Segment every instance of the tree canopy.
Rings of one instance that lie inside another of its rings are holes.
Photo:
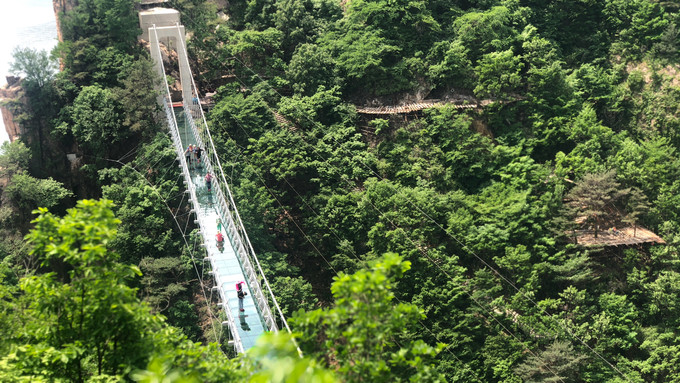
[[[64,68],[52,77],[46,53],[18,50],[14,70],[26,76],[23,98],[7,103],[25,131],[20,141],[3,147],[0,159],[0,339],[2,381],[106,380],[171,381],[336,381],[649,382],[677,380],[680,207],[678,4],[648,0],[459,0],[254,1],[171,0],[187,29],[192,68],[201,93],[215,92],[207,122],[253,246],[305,354],[301,359],[288,336],[265,336],[250,356],[229,360],[212,341],[220,339],[212,302],[202,294],[208,266],[194,265],[184,241],[197,239],[173,149],[157,113],[155,79],[144,45],[139,44],[135,0],[83,0],[60,16],[64,40],[55,52]],[[613,226],[639,236],[642,227],[660,235],[666,243],[583,247],[569,237],[587,232],[601,234]]]

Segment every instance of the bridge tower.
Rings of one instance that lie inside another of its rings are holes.
[[[154,47],[161,43],[169,50],[176,50],[180,58],[187,58],[187,53],[185,49],[186,43],[185,28],[180,22],[180,12],[174,9],[157,7],[145,10],[139,12],[139,16],[140,26],[143,32],[139,37],[141,40],[149,42],[150,47]],[[180,59],[179,64],[180,81],[182,89],[182,100],[192,100],[192,80],[188,60]],[[152,59],[158,65],[162,59],[159,49],[150,49]],[[155,26],[155,33],[148,32]]]

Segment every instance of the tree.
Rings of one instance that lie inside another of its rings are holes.
[[[124,124],[130,131],[135,133],[140,132],[144,135],[150,136],[160,123],[157,119],[159,108],[157,101],[157,91],[155,90],[160,82],[150,60],[142,59],[138,59],[121,73],[122,81],[122,88],[116,88],[113,92],[116,99],[120,101],[122,107],[125,112]]]
[[[40,51],[30,48],[22,48],[16,47],[12,53],[14,61],[10,65],[10,72],[16,75],[25,75],[26,86],[42,88],[53,79],[57,68],[55,61],[51,59],[46,51]]]
[[[559,153],[556,157],[555,173],[565,177],[581,177],[589,173],[598,173],[606,170],[606,160],[615,154],[620,148],[623,139],[621,134],[615,134],[613,130],[599,122],[595,110],[589,103],[585,103],[579,113],[569,123],[565,133],[570,141],[575,142],[575,147],[567,154]]]
[[[676,60],[678,56],[678,38],[680,34],[675,23],[671,21],[668,25],[666,29],[652,48],[653,55],[672,61]]]
[[[0,176],[10,178],[17,172],[27,169],[31,158],[30,150],[25,146],[23,142],[19,140],[12,141],[14,142],[4,141],[0,147]]]
[[[62,132],[71,132],[80,144],[92,152],[101,155],[105,155],[110,144],[123,140],[128,133],[124,126],[125,118],[123,108],[111,90],[94,85],[83,88],[74,101],[70,114],[71,126],[64,122],[59,128]]]
[[[453,107],[446,106],[426,111],[427,122],[414,138],[418,143],[410,145],[405,143],[408,151],[418,148],[417,152],[422,152],[421,156],[427,158],[431,163],[426,167],[430,173],[435,173],[436,165],[440,165],[444,167],[441,181],[435,183],[439,190],[444,191],[460,187],[466,190],[475,190],[494,170],[496,161],[491,140],[487,137],[476,132],[472,128],[473,120],[467,115],[461,114]],[[392,166],[401,166],[402,156],[390,154]],[[388,148],[393,145],[385,143],[383,147]]]
[[[628,213],[624,219],[624,222],[628,223],[633,225],[634,231],[634,238],[636,235],[637,224],[640,216],[649,210],[649,203],[647,198],[645,194],[640,190],[636,188],[632,188],[629,195],[627,203]]]
[[[524,65],[521,60],[521,56],[515,56],[512,49],[500,52],[493,52],[483,55],[474,71],[479,75],[478,84],[474,90],[475,94],[479,97],[492,97],[502,99],[509,99],[513,93],[518,91],[520,86],[522,77],[521,72]]]
[[[591,0],[560,0],[549,2],[538,0],[529,0],[521,2],[532,10],[529,15],[531,23],[539,29],[545,38],[556,41],[568,64],[571,65],[575,62],[590,62],[597,57],[604,57],[608,52],[611,37],[603,21],[608,20],[603,12],[607,2]]]
[[[376,0],[357,0],[350,3],[347,12],[347,21],[354,28],[369,27],[380,31],[393,44],[400,47],[404,53],[408,54],[425,46],[433,39],[436,32],[440,31],[440,25],[433,17],[431,11],[427,8],[428,2],[421,0],[398,0],[394,1]]]
[[[280,332],[275,334],[267,333],[258,340],[254,348],[249,351],[246,361],[254,373],[248,381],[252,383],[333,383],[338,381],[332,372],[321,366],[319,362],[307,356],[301,358],[291,336],[285,333]]]
[[[221,136],[225,140],[229,137],[235,139],[239,145],[246,146],[250,139],[257,139],[265,132],[272,129],[276,126],[276,121],[273,114],[264,101],[259,97],[255,95],[246,96],[240,94],[227,95],[218,101],[210,114],[211,129],[215,129],[216,135]]]
[[[626,196],[630,193],[630,189],[621,189],[619,184],[615,179],[615,171],[608,171],[608,172],[597,174],[586,174],[565,197],[567,209],[567,214],[571,219],[582,220],[584,225],[592,226],[596,237],[599,231],[619,217],[620,215],[615,205],[621,198]]]
[[[333,87],[337,81],[335,78],[334,69],[335,63],[329,54],[314,44],[302,44],[297,47],[287,68],[286,74],[295,92],[304,96],[310,96],[314,94],[320,86],[324,86],[328,89]]]
[[[239,77],[247,78],[253,75],[251,70],[254,70],[261,74],[280,75],[285,66],[281,56],[281,45],[284,36],[282,32],[274,28],[269,28],[262,31],[248,29],[236,31],[228,28],[218,28],[215,33],[221,42],[218,49],[222,50],[222,54],[229,59],[232,55],[240,59],[234,63],[234,69]]]
[[[638,186],[651,200],[655,200],[661,190],[668,188],[669,180],[674,180],[680,177],[680,161],[676,147],[669,138],[661,135],[657,135],[641,142],[629,137],[622,141],[620,149],[610,158],[611,164],[615,166],[618,175],[623,181]]]
[[[0,149],[0,176],[4,178],[5,182],[2,188],[0,203],[0,230],[6,225],[9,232],[5,234],[5,238],[9,240],[15,235],[23,236],[28,231],[32,210],[41,207],[52,208],[61,204],[74,195],[71,191],[65,188],[63,184],[51,178],[43,179],[33,177],[28,171],[28,166],[31,159],[30,150],[20,141],[15,141],[11,143],[5,142]]]
[[[300,344],[305,354],[318,357],[328,366],[336,366],[337,373],[347,381],[393,382],[398,381],[435,381],[443,379],[434,369],[431,359],[442,349],[443,345],[433,348],[419,340],[412,341],[411,327],[424,317],[415,305],[404,303],[395,304],[393,290],[396,282],[410,267],[410,262],[404,261],[397,254],[386,254],[381,258],[372,263],[369,270],[361,270],[352,275],[341,273],[335,277],[331,290],[335,299],[334,307],[326,309],[319,309],[308,313],[298,312],[292,321],[294,328],[303,332]]]
[[[67,40],[59,43],[55,51],[61,59],[64,65],[64,70],[58,74],[58,79],[64,80],[61,85],[74,93],[77,93],[76,89],[84,86],[92,85],[94,75],[97,71],[99,57],[100,59],[101,52],[91,39],[82,39],[77,41]],[[106,75],[100,74],[100,78],[106,78],[111,77]],[[75,84],[75,89],[68,89]]]
[[[647,381],[654,382],[661,382],[676,383],[680,382],[680,348],[677,335],[674,331],[669,328],[658,326],[652,326],[642,330],[645,341],[639,347],[646,352],[645,359],[640,361],[638,365],[641,372]],[[676,300],[677,294],[677,289],[673,294],[672,298]]]
[[[289,58],[296,49],[298,47],[306,43],[315,41],[320,33],[324,32],[328,25],[342,17],[342,8],[337,2],[326,0],[319,1],[303,0],[279,0],[275,2],[276,11],[273,17],[274,26],[284,34],[282,41],[282,48],[285,57]]]
[[[515,6],[520,2],[506,2],[506,6],[496,6],[484,11],[479,12],[475,11],[467,12],[455,19],[452,26],[456,37],[464,47],[468,49],[468,56],[473,64],[477,63],[483,55],[496,51],[503,51],[510,49],[519,31],[512,27],[514,22],[522,23],[527,21],[522,19],[522,8]]]
[[[122,222],[118,229],[118,234],[111,244],[112,248],[120,253],[124,262],[138,264],[144,256],[156,258],[179,253],[179,244],[173,234],[174,224],[173,219],[162,198],[161,193],[169,194],[176,191],[177,185],[167,180],[160,181],[157,187],[152,186],[137,173],[129,167],[119,169],[107,169],[101,172],[100,179],[110,184],[103,186],[102,191],[104,197],[112,200],[117,204],[113,209]]]
[[[434,44],[428,57],[431,61],[435,61],[428,69],[428,75],[436,84],[468,87],[472,84],[473,72],[472,64],[468,57],[468,50],[459,39],[449,42],[439,42]]]
[[[125,373],[126,366],[141,366],[148,353],[149,335],[148,309],[138,303],[134,290],[123,283],[139,273],[139,268],[117,264],[118,255],[107,250],[107,245],[116,234],[116,227],[119,222],[112,214],[110,201],[78,201],[76,208],[69,209],[65,217],[59,219],[44,208],[39,209],[39,215],[34,221],[35,229],[26,237],[33,247],[32,253],[40,257],[43,267],[51,267],[55,271],[22,280],[21,286],[27,300],[29,311],[37,320],[26,327],[27,335],[37,341],[23,349],[27,360],[20,365],[46,368],[51,379],[71,379],[78,382],[85,381],[89,375],[113,375]],[[51,357],[47,359],[42,358],[41,350],[50,351]]]
[[[318,300],[312,292],[312,285],[300,277],[279,277],[274,279],[272,285],[283,313],[286,317],[290,317],[293,313],[299,310],[310,311],[318,306]]]
[[[145,65],[148,61],[141,58],[137,59],[132,55],[124,52],[116,48],[110,46],[103,49],[97,49],[93,64],[97,67],[89,73],[92,80],[92,85],[96,84],[107,88],[121,85],[121,80],[123,80],[134,66]],[[138,78],[139,82],[140,91],[148,90],[144,85],[156,78],[153,74],[149,73],[143,78]]]
[[[72,192],[64,187],[61,183],[51,178],[45,179],[39,179],[31,176],[24,172],[20,172],[12,177],[11,181],[5,190],[12,201],[18,205],[22,210],[29,211],[38,207],[53,208],[67,198],[73,196]]]
[[[381,31],[370,27],[349,26],[347,22],[342,22],[342,30],[337,32],[329,32],[320,38],[320,45],[329,51],[335,60],[339,74],[345,81],[345,91],[351,93],[360,90],[365,90],[377,95],[393,93],[410,87],[411,81],[403,77],[406,68],[399,64],[400,51],[399,47],[393,44],[383,37]]]
[[[665,16],[663,9],[655,2],[643,0],[610,0],[606,2],[604,11],[607,21],[610,23],[611,33],[616,34],[617,40],[613,45],[613,50],[620,53],[626,53],[627,56],[635,60],[651,48],[655,42],[659,41],[661,36],[668,25],[668,20]]]
[[[558,53],[558,48],[555,42],[542,37],[537,28],[532,25],[527,25],[521,33],[523,59],[526,63],[526,93],[527,101],[526,106],[531,109],[537,126],[550,126],[554,124],[545,124],[547,119],[565,117],[572,113],[572,103],[575,96],[572,84],[567,81],[567,72],[564,68],[565,64]],[[555,135],[550,132],[539,132],[536,136],[545,137],[546,141],[555,141]],[[556,129],[559,132],[564,124],[558,121]]]
[[[320,87],[313,91],[311,96],[295,96],[291,98],[283,97],[279,103],[278,107],[280,113],[297,125],[309,130],[318,130],[329,127],[336,124],[349,125],[355,117],[355,112],[353,108],[342,101],[340,92],[337,87],[327,89]]]
[[[142,258],[139,264],[140,269],[144,274],[141,281],[142,289],[141,293],[144,299],[151,307],[156,312],[163,312],[174,306],[177,301],[179,301],[178,297],[186,291],[188,283],[181,278],[186,271],[183,265],[183,261],[178,257],[174,256],[172,257],[154,258],[148,257]]]
[[[516,373],[528,383],[538,383],[576,381],[579,376],[579,369],[586,359],[584,355],[576,355],[571,345],[567,342],[555,341],[536,355],[529,356],[526,361],[519,365],[516,369]]]
[[[60,26],[64,40],[76,41],[85,38],[91,39],[90,43],[101,47],[107,43],[116,46],[122,50],[127,51],[133,47],[137,37],[140,33],[138,19],[134,6],[134,2],[129,0],[80,0],[75,8],[65,13],[60,14]]]

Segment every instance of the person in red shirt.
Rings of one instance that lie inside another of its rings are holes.
[[[211,184],[213,177],[210,172],[208,172],[205,177],[205,180],[208,191],[211,192]]]

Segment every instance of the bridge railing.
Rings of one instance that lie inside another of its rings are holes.
[[[257,308],[267,327],[271,331],[278,331],[278,327],[270,309],[268,300],[262,288],[264,278],[262,274],[258,273],[255,264],[254,253],[249,252],[246,244],[243,238],[247,235],[238,216],[227,184],[221,179],[223,175],[219,166],[215,167],[211,164],[217,159],[212,150],[208,149],[205,152],[211,160],[203,162],[206,169],[217,177],[213,187],[216,203],[215,208],[221,218],[229,240],[237,255]],[[206,141],[210,146],[210,141],[206,134],[206,130],[197,128],[195,121],[191,116],[191,112],[185,107],[185,114],[198,146],[202,148],[206,148]]]
[[[185,156],[178,154],[183,152],[182,143],[176,119],[169,96],[163,105],[175,148],[177,153],[187,189],[189,193],[193,211],[197,212],[199,210],[198,201],[196,193],[196,185],[186,181],[192,179]],[[229,301],[223,289],[218,288],[222,307],[227,317],[227,321],[234,343],[235,350],[239,353],[244,353],[244,348],[239,333],[236,327],[236,322],[229,305]],[[204,235],[207,229],[203,227],[202,221],[198,220],[201,236],[204,243],[207,239]],[[219,274],[213,273],[213,277],[217,286],[223,286]],[[215,267],[212,263],[212,258],[210,258],[211,265],[214,271]]]
[[[223,172],[220,160],[213,142],[201,104],[201,98],[195,83],[193,75],[190,75],[191,81],[191,100],[183,100],[184,108],[198,142],[205,151],[210,160],[209,170],[216,176],[217,185],[216,192],[219,197],[218,209],[228,230],[229,236],[241,262],[254,299],[269,331],[278,331],[277,321],[270,308],[270,304],[275,307],[280,324],[290,333],[290,329],[266,277],[258,260],[235,203],[229,185]],[[186,60],[185,67],[190,69],[185,42],[181,41],[178,45],[179,49],[184,50],[178,56],[180,60]]]
[[[187,190],[190,195],[190,199],[192,203],[192,208],[194,212],[199,211],[198,200],[196,193],[196,187],[191,181],[191,175],[184,155],[181,154],[184,152],[175,113],[172,108],[172,101],[166,76],[162,75],[166,91],[159,94],[158,101],[163,107],[171,136],[184,178]],[[236,323],[228,304],[228,300],[223,291],[219,289],[222,301],[223,307],[227,317],[235,348],[238,353],[244,352],[243,345],[236,327]],[[165,69],[162,60],[158,60],[157,66],[160,73],[165,74]],[[157,43],[155,47],[150,47],[150,49],[156,49],[160,58],[160,47]],[[218,275],[214,275],[218,286],[222,286]],[[205,228],[200,227],[202,233],[206,233]],[[156,34],[155,27],[153,27],[154,34]],[[198,225],[201,226],[200,220]],[[157,34],[156,41],[158,41]]]

